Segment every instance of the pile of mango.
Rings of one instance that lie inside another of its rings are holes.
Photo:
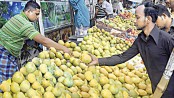
[[[55,48],[51,47],[49,50],[40,52],[38,56],[34,58],[20,69],[20,70],[15,73],[12,78],[2,82],[0,86],[2,93],[0,93],[0,98],[148,98],[152,95],[151,84],[145,68],[135,69],[139,56],[125,63],[114,66],[97,66],[99,65],[91,66],[87,65],[92,61],[91,57],[89,53],[94,55],[98,57],[107,57],[124,52],[125,50],[129,48],[131,44],[122,39],[115,38],[108,33],[110,32],[106,32],[95,27],[88,29],[89,35],[84,38],[84,41],[78,45],[73,42],[64,42],[60,39],[58,43],[62,44],[72,50],[72,55],[68,54],[61,51],[57,51]]]

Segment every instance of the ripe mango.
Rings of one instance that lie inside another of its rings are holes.
[[[107,89],[105,89],[101,91],[101,94],[103,98],[112,98],[113,97],[111,92]]]
[[[44,98],[55,98],[54,94],[51,92],[45,92],[44,94]]]
[[[12,98],[12,96],[10,92],[4,92],[3,97],[1,98]]]
[[[110,87],[108,88],[112,94],[117,94],[119,92],[119,88],[115,85],[110,85]]]
[[[91,96],[86,92],[80,92],[81,96],[84,98],[89,98]]]
[[[102,73],[106,76],[108,76],[108,72],[103,68],[101,68],[100,71],[100,73]]]
[[[118,78],[113,74],[108,74],[108,78],[110,79],[114,79],[114,80]]]
[[[93,79],[89,82],[89,85],[92,87],[96,87],[98,84],[97,80]]]
[[[29,81],[25,80],[20,84],[20,89],[22,92],[26,92],[30,89],[30,85]]]
[[[138,91],[139,95],[143,96],[147,95],[147,92],[146,91],[142,89],[138,89]]]
[[[86,64],[90,63],[92,60],[91,56],[85,53],[84,52],[81,56],[81,61]]]
[[[105,84],[109,83],[109,81],[107,77],[103,76],[102,78],[101,76],[99,80],[101,85],[105,85]]]
[[[89,81],[93,79],[93,75],[91,71],[86,71],[85,74],[85,78]]]
[[[129,76],[125,76],[125,82],[129,84],[132,84],[133,83],[130,77]]]
[[[80,87],[81,86],[84,84],[84,81],[83,81],[79,79],[80,80],[74,80],[74,83],[75,85]]]
[[[54,53],[56,53],[56,49],[54,47],[50,47],[49,50],[50,51]]]
[[[71,96],[73,98],[81,98],[79,94],[77,92],[73,92]]]
[[[88,92],[90,90],[89,86],[85,85],[82,85],[80,89],[82,90],[80,91]]]
[[[54,88],[53,87],[52,92],[54,95],[54,96],[59,97],[62,93],[62,91],[58,88]]]

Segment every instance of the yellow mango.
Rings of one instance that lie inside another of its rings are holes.
[[[111,92],[107,89],[105,89],[101,91],[101,94],[103,98],[112,98],[113,97]]]
[[[81,96],[84,98],[89,98],[90,96],[91,95],[86,92],[80,92]]]
[[[113,74],[108,74],[108,78],[110,79],[114,79],[114,80],[118,78]]]
[[[85,74],[85,78],[89,81],[93,79],[93,75],[91,71],[86,71]]]
[[[89,83],[89,84],[91,87],[95,87],[99,84],[98,83],[96,79],[92,79]]]
[[[104,66],[104,68],[105,68],[107,72],[111,73],[112,72],[112,68],[108,66]]]
[[[81,91],[87,92],[91,89],[86,85],[82,85],[80,89],[81,89]]]
[[[106,76],[108,76],[108,72],[103,68],[101,68],[100,71],[100,73],[102,73]]]
[[[138,91],[139,95],[143,96],[147,95],[147,92],[146,91],[142,89],[138,89]]]

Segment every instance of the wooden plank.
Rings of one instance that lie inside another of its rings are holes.
[[[42,11],[40,9],[39,22],[39,26],[41,35],[45,36],[43,24]],[[36,0],[36,1],[41,7],[40,1],[41,0]],[[48,49],[44,46],[43,45],[43,50],[47,50]]]

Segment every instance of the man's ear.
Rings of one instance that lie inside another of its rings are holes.
[[[152,17],[151,16],[147,16],[146,18],[147,20],[145,21],[149,22],[152,22]]]
[[[164,18],[168,17],[164,12],[161,17],[163,18],[161,19],[166,19]]]
[[[29,14],[31,12],[30,9],[26,9],[28,10],[25,10],[25,13]]]

